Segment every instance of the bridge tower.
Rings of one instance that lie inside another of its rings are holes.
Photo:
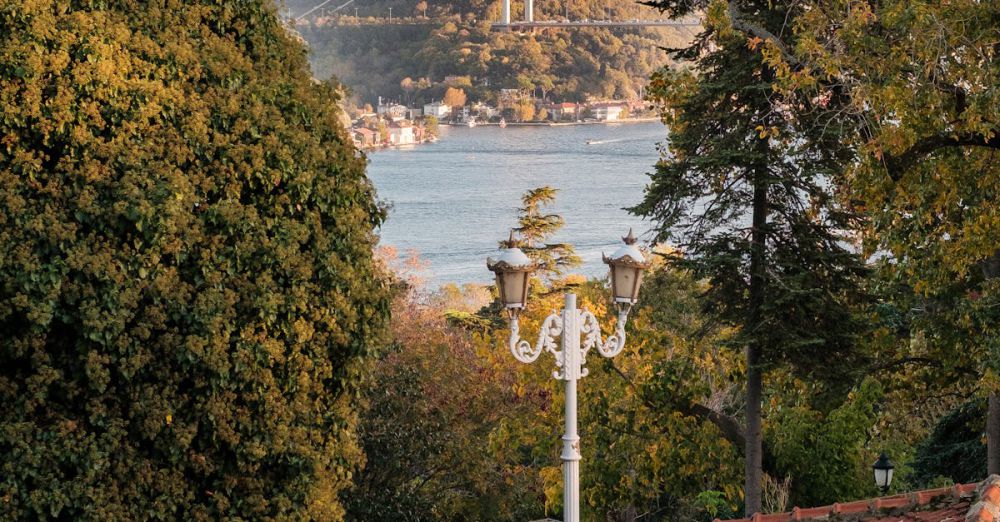
[[[525,7],[524,5],[525,13],[525,22],[533,22],[533,0],[525,0]]]
[[[502,0],[502,22],[505,26],[510,24],[510,0]]]

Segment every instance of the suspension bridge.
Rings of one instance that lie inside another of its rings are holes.
[[[607,19],[572,19],[534,20],[533,0],[524,0],[524,19],[519,21],[511,21],[511,0],[503,0],[500,20],[492,23],[492,29],[498,31],[536,30],[550,28],[570,28],[593,27],[617,28],[670,27],[698,27],[702,24],[698,17],[689,17],[678,19],[645,19],[617,20],[611,18],[610,13]],[[388,18],[382,17],[359,18],[355,7],[355,17],[346,16],[332,17],[338,12],[354,3],[354,0],[350,0],[328,11],[326,6],[335,0],[325,0],[299,15],[290,18],[297,23],[303,23],[310,15],[319,16],[333,22],[332,25],[435,25],[437,21],[424,17],[418,18],[393,18],[390,7],[388,13]]]

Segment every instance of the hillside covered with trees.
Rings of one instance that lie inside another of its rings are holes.
[[[469,101],[493,102],[499,89],[515,88],[554,101],[583,101],[589,98],[637,99],[654,71],[670,60],[661,47],[676,47],[690,40],[696,28],[615,29],[597,28],[550,29],[529,33],[492,31],[491,21],[500,19],[500,1],[483,2],[474,0],[443,5],[406,4],[382,1],[353,4],[340,13],[351,13],[341,17],[306,18],[297,28],[311,47],[311,61],[316,75],[323,79],[334,77],[347,86],[360,103],[375,103],[379,96],[412,103],[441,99],[446,88],[445,77],[456,77],[469,94]],[[538,3],[535,7],[535,20],[590,19],[626,19],[657,18],[656,12],[629,1],[572,0],[558,3]],[[512,2],[512,19],[523,19],[523,2]],[[393,6],[394,25],[379,25],[373,17],[385,18]],[[308,9],[290,6],[292,14]],[[358,6],[358,18],[354,17],[353,7]]]

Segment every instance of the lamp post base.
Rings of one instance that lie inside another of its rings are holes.
[[[564,484],[570,484],[564,490],[564,522],[579,522],[580,518],[579,507],[579,460],[574,461],[564,460],[563,464]]]

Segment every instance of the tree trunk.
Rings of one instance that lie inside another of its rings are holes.
[[[761,410],[762,380],[759,366],[760,358],[760,349],[755,343],[747,346],[746,353],[748,367],[747,372],[746,410],[747,422],[745,458],[745,515],[748,517],[760,511],[762,503],[762,427]]]
[[[989,394],[988,405],[987,428],[987,463],[988,475],[1000,474],[1000,393],[993,392]]]
[[[989,394],[988,403],[988,410],[986,427],[987,443],[987,469],[989,475],[1000,474],[1000,393],[994,390]],[[1000,250],[997,250],[991,257],[984,261],[981,268],[984,276],[989,281],[1000,277]]]
[[[760,366],[763,349],[757,338],[759,332],[765,295],[765,284],[767,205],[767,172],[765,166],[758,166],[754,173],[753,215],[752,220],[748,319],[745,330],[751,339],[746,348],[747,374],[746,401],[746,427],[745,474],[745,516],[749,517],[761,510],[762,500],[762,425],[761,410],[762,388],[762,372]],[[766,140],[761,140],[761,148],[767,149]]]

